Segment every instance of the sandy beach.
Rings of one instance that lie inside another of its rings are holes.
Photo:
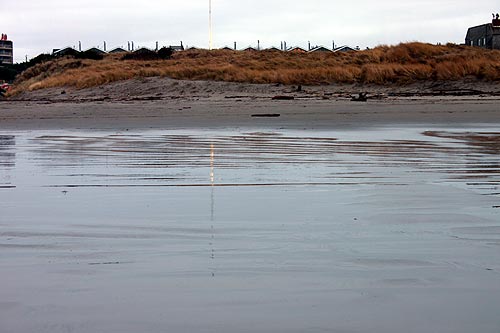
[[[131,80],[89,89],[54,88],[24,93],[7,100],[0,100],[0,128],[9,129],[64,128],[105,129],[146,129],[196,127],[213,128],[230,127],[325,128],[380,126],[391,124],[411,124],[488,123],[499,121],[498,102],[500,98],[500,85],[488,83],[481,84],[461,82],[411,85],[397,88],[374,86],[356,86],[352,85],[304,87],[290,86],[274,85],[258,85],[218,82],[192,81],[181,81],[162,78],[151,78],[139,80]],[[362,92],[367,93],[368,102],[352,102],[351,98]],[[294,100],[272,100],[284,96]]]
[[[148,80],[146,88],[130,89],[131,81],[85,90],[57,89],[38,91],[0,102],[0,333],[188,332],[316,332],[361,333],[438,332],[443,333],[498,332],[500,300],[500,108],[495,86],[482,87],[483,94],[462,89],[439,94],[434,89],[398,91],[379,87],[363,88],[370,98],[365,102],[350,101],[360,87],[296,87],[210,83]],[[292,96],[294,100],[272,99],[277,96]]]

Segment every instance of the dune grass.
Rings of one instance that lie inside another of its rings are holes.
[[[82,60],[70,58],[57,59],[40,64],[28,69],[17,78],[13,93],[45,88],[69,86],[79,88],[88,88],[126,79],[156,76],[190,80],[209,80],[251,83],[269,83],[319,85],[339,83],[350,83],[392,85],[402,85],[420,81],[473,79],[500,82],[500,51],[490,50],[450,44],[441,46],[415,42],[390,46],[382,46],[369,50],[345,53],[319,53],[299,54],[274,51],[251,52],[223,50],[194,50],[175,53],[171,60],[155,60],[151,61],[123,60],[117,55],[108,55],[102,60]]]

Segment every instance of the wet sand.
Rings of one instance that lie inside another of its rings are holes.
[[[194,100],[69,103],[0,102],[0,332],[436,332],[497,332],[500,325],[500,113],[495,99],[427,99],[419,100],[402,99],[356,103],[345,100],[272,101],[268,99],[246,100]],[[274,114],[280,117],[251,117]]]

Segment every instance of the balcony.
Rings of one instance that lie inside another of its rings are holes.
[[[13,47],[13,43],[10,41],[0,41],[0,49],[12,49]]]

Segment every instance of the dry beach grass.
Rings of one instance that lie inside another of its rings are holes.
[[[488,50],[456,45],[434,45],[415,42],[390,46],[382,46],[369,50],[345,53],[313,53],[303,54],[275,51],[248,52],[224,50],[191,50],[177,53],[169,60],[140,61],[136,60],[122,60],[120,55],[108,55],[102,60],[84,60],[69,58],[61,58],[37,65],[27,70],[19,76],[11,94],[53,87],[63,87],[88,88],[122,80],[145,77],[165,77],[188,80],[204,80],[249,83],[267,83],[320,85],[344,83],[391,85],[400,85],[434,80],[447,81],[466,79],[491,82],[500,82],[500,51]]]

